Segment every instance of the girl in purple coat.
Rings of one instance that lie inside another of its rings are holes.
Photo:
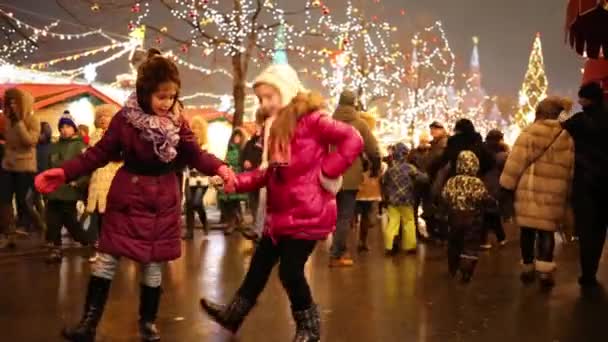
[[[270,129],[269,142],[269,167],[237,175],[236,188],[238,192],[249,193],[266,186],[268,193],[263,237],[256,249],[246,276],[239,290],[230,303],[226,305],[216,304],[206,299],[201,300],[202,307],[215,321],[233,333],[237,331],[264,288],[275,265],[279,263],[279,276],[290,300],[297,330],[294,342],[320,341],[320,322],[319,311],[314,303],[304,273],[304,267],[317,242],[324,239],[335,230],[337,212],[335,195],[340,187],[338,179],[361,153],[363,145],[361,137],[352,127],[335,121],[321,112],[323,100],[319,95],[300,91],[285,108],[280,110]],[[262,106],[272,106],[273,99],[280,100],[286,94],[267,81],[257,81],[254,88]],[[287,74],[281,73],[269,78],[277,80],[289,78]],[[289,73],[298,84],[296,72],[290,69]],[[330,146],[334,146],[333,152],[329,152]]]
[[[187,165],[207,175],[220,175],[229,191],[234,185],[234,174],[218,159],[202,150],[187,123],[181,115],[176,104],[181,84],[177,68],[173,62],[161,56],[157,50],[150,50],[148,58],[139,68],[136,84],[136,93],[130,96],[125,105],[113,118],[108,129],[101,140],[79,157],[65,163],[61,167],[44,172],[36,178],[36,186],[41,193],[49,193],[64,183],[89,174],[111,161],[124,160],[124,166],[116,173],[108,194],[106,211],[99,241],[99,254],[91,275],[82,319],[76,327],[63,330],[63,336],[69,341],[94,341],[96,329],[102,315],[112,280],[121,256],[140,262],[143,270],[139,314],[140,333],[143,341],[159,341],[160,337],[155,322],[160,300],[161,288],[161,268],[163,263],[180,257],[180,196],[176,171]]]

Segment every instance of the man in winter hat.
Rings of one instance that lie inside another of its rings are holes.
[[[337,196],[338,213],[338,217],[330,254],[330,267],[347,267],[353,265],[353,260],[346,255],[347,250],[346,243],[350,226],[355,214],[356,204],[356,198],[359,187],[363,181],[363,176],[364,170],[362,157],[359,157],[344,175],[343,185]],[[364,120],[362,120],[356,108],[356,94],[350,90],[346,90],[340,95],[339,104],[334,113],[333,118],[338,121],[346,123],[354,127],[361,135],[364,141],[364,153],[370,167],[370,177],[374,178],[378,177],[380,166],[380,157],[377,140],[374,136]]]

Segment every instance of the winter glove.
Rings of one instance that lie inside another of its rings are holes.
[[[35,179],[35,186],[38,192],[42,194],[47,194],[53,192],[66,182],[66,176],[64,170],[60,168],[54,168],[49,170],[45,171],[38,175]]]
[[[332,194],[335,195],[339,192],[342,186],[343,178],[342,176],[338,177],[339,178],[332,179],[328,178],[321,172],[319,176],[320,182],[323,189]]]
[[[232,193],[236,192],[236,177],[233,171],[228,166],[224,165],[223,165],[219,167],[217,171],[217,175],[222,178],[224,190],[225,193]]]

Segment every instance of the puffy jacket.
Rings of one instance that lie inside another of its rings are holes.
[[[201,150],[194,135],[185,120],[181,120],[176,159],[169,163],[162,162],[155,153],[153,144],[142,137],[139,130],[129,123],[125,114],[127,110],[141,110],[138,106],[135,108],[126,106],[114,116],[108,129],[101,141],[76,158],[62,165],[68,181],[87,175],[113,161],[124,160],[125,164],[117,173],[110,186],[99,244],[99,251],[116,256],[123,256],[141,263],[159,262],[177,259],[181,254],[181,230],[180,225],[181,197],[177,174],[186,165],[196,168],[203,173],[213,176],[223,163],[212,155]]]
[[[336,197],[322,188],[319,178],[322,172],[327,178],[336,178],[343,174],[361,153],[363,148],[363,142],[357,131],[350,126],[331,119],[320,112],[313,112],[299,118],[290,147],[291,152],[289,165],[282,167],[272,167],[244,173],[237,175],[237,191],[243,193],[256,191],[266,185],[268,193],[266,217],[264,233],[274,240],[285,237],[309,240],[323,240],[335,229],[337,214]],[[329,152],[330,146],[334,146],[333,152]]]
[[[367,124],[359,115],[354,106],[346,105],[339,105],[332,118],[347,124],[355,128],[359,133],[363,139],[365,156],[368,159],[375,174],[378,173],[380,166],[380,157],[377,140],[373,135]],[[363,172],[364,174],[363,159],[359,155],[349,169],[345,172],[342,189],[345,190],[358,190],[360,185],[363,181]]]
[[[534,228],[541,230],[554,231],[564,222],[568,208],[571,185],[574,171],[574,142],[569,133],[561,127],[558,120],[540,120],[525,128],[516,141],[508,158],[500,180],[501,186],[506,189],[515,191],[515,218],[518,226]]]
[[[114,177],[118,171],[122,166],[122,162],[110,162],[105,166],[96,170],[92,175],[90,180],[87,204],[87,210],[90,214],[96,211],[103,214],[106,210],[108,193]],[[102,129],[98,129],[92,134],[91,145],[93,146],[99,142],[105,133]]]
[[[421,183],[427,180],[427,176],[413,165],[407,162],[407,148],[402,143],[395,145],[394,152],[394,162],[383,175],[382,182],[382,188],[385,199],[391,205],[397,206],[406,205],[413,205],[416,197],[416,184]]]
[[[18,90],[20,106],[23,112],[23,120],[13,124],[7,117],[4,134],[5,142],[5,153],[2,162],[2,167],[6,170],[13,172],[20,172],[37,173],[36,146],[38,142],[40,134],[40,124],[39,120],[33,113],[33,98],[29,93]]]
[[[54,168],[58,167],[65,162],[72,159],[81,154],[85,151],[86,147],[81,137],[77,135],[72,138],[68,139],[61,138],[56,142],[51,145],[49,156],[49,167]],[[81,177],[76,180],[62,186],[47,196],[49,200],[64,201],[71,201],[75,202],[83,199],[84,194],[90,177]]]

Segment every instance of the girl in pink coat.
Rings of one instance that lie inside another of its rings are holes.
[[[117,269],[120,257],[126,257],[140,263],[143,270],[139,314],[140,333],[143,341],[159,341],[160,337],[155,322],[160,302],[161,288],[161,269],[164,262],[178,258],[181,254],[180,223],[181,199],[176,171],[187,165],[207,175],[221,175],[227,190],[233,189],[234,175],[221,161],[201,149],[187,123],[181,115],[177,103],[181,83],[177,66],[152,48],[146,61],[139,67],[136,85],[136,93],[130,96],[125,105],[113,118],[101,141],[78,157],[65,163],[59,168],[49,170],[36,177],[36,186],[41,193],[50,193],[62,184],[87,175],[113,161],[124,160],[124,164],[113,178],[107,197],[107,204],[99,244],[99,253],[90,278],[82,320],[76,327],[63,330],[63,337],[70,341],[94,341],[96,329],[103,313],[111,282]]]
[[[266,284],[273,268],[278,262],[280,279],[289,297],[296,326],[295,342],[320,341],[320,321],[318,309],[314,303],[304,273],[304,267],[317,242],[325,239],[335,228],[337,213],[335,195],[339,189],[340,177],[361,153],[363,144],[360,136],[352,127],[336,121],[322,113],[323,100],[318,94],[299,91],[291,101],[282,98],[288,93],[282,85],[292,89],[299,84],[296,72],[288,66],[271,66],[255,82],[254,89],[263,109],[272,107],[283,101],[290,103],[280,110],[270,129],[269,140],[269,160],[268,167],[237,175],[235,185],[238,192],[249,193],[266,186],[268,192],[265,224],[262,239],[256,249],[246,276],[239,290],[230,303],[226,305],[216,304],[206,299],[201,300],[202,307],[213,319],[226,329],[235,333],[253,306]],[[334,147],[330,153],[330,146]]]

